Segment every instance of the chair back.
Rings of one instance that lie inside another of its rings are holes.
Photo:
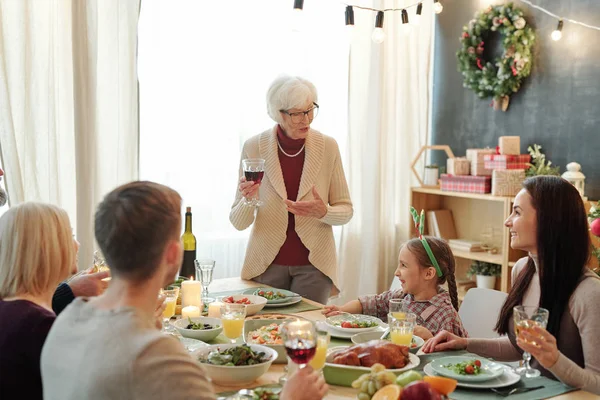
[[[496,338],[500,336],[494,330],[501,308],[507,296],[507,293],[495,290],[483,288],[473,288],[468,290],[459,309],[459,315],[466,330],[471,338]]]

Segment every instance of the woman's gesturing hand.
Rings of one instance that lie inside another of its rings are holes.
[[[319,195],[315,187],[313,185],[312,191],[314,198],[313,200],[303,201],[298,201],[284,200],[287,206],[287,210],[293,214],[300,216],[313,217],[318,219],[322,218],[326,215],[327,211],[327,206]]]

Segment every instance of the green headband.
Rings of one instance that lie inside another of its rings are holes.
[[[412,216],[417,234],[418,237],[422,243],[427,253],[432,264],[435,268],[437,272],[437,277],[442,277],[443,274],[435,257],[428,243],[424,237],[423,239],[424,223],[424,210],[422,210],[420,216],[418,214],[415,208],[411,206],[410,212]]]

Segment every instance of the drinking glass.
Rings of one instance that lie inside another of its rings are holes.
[[[259,158],[243,159],[242,162],[242,166],[246,180],[247,181],[252,181],[255,183],[261,183],[264,174],[265,160]],[[244,202],[246,205],[259,206],[263,205],[263,202],[256,198],[246,199]]]
[[[215,266],[215,261],[210,259],[200,259],[194,261],[196,273],[196,280],[200,281],[203,287],[202,300],[202,304],[209,304],[215,301],[215,299],[208,296],[208,287],[212,281],[213,273]]]
[[[283,324],[281,334],[288,357],[295,363],[299,365],[299,368],[304,368],[309,361],[315,356],[317,344],[317,336],[314,324],[310,321],[295,320]]]
[[[535,306],[517,306],[513,308],[513,314],[515,334],[518,337],[521,332],[526,331],[531,331],[536,326],[546,329],[549,315],[549,310]],[[530,378],[537,377],[541,375],[540,371],[530,367],[531,354],[527,352],[523,352],[523,364],[521,367],[515,368],[515,373]]]
[[[242,304],[225,304],[221,306],[221,319],[224,335],[231,340],[232,344],[235,344],[238,338],[242,336],[243,328],[246,315],[246,306]]]
[[[409,312],[408,307],[409,302],[407,300],[403,299],[396,298],[389,301],[389,313],[396,319],[404,319],[407,313]]]
[[[310,360],[309,365],[315,370],[320,370],[323,368],[326,361],[326,355],[327,351],[330,341],[330,333],[326,331],[318,330],[316,332],[317,342],[316,351],[314,357]]]
[[[176,288],[165,290],[161,290],[161,294],[163,294],[166,296],[165,301],[166,306],[163,312],[163,332],[169,332],[173,331],[173,329],[169,322],[172,317],[174,316],[176,307],[177,300],[179,293],[179,287],[174,287]]]
[[[410,347],[412,342],[413,332],[416,325],[416,314],[412,313],[404,313],[404,318],[395,318],[391,312],[388,316],[388,323],[390,327],[390,331],[391,339],[392,343],[405,346]]]

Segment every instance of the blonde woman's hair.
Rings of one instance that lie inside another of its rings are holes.
[[[6,298],[26,294],[39,295],[54,287],[68,276],[76,261],[76,251],[73,240],[71,225],[67,213],[62,209],[54,205],[31,202],[27,202],[11,208],[0,218],[0,298]]]

